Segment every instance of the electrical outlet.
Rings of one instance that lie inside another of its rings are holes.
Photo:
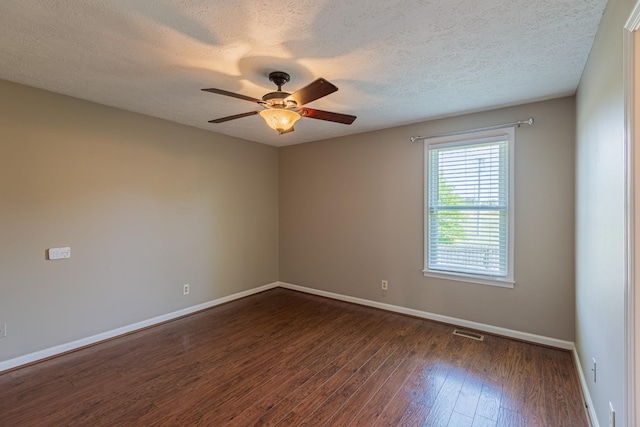
[[[7,324],[5,323],[0,323],[0,338],[3,338],[7,336]]]
[[[592,357],[593,365],[591,369],[593,373],[593,382],[596,383],[597,377],[597,368],[596,359]]]
[[[381,289],[386,291],[387,289],[388,291],[388,281],[386,280],[382,280]]]
[[[189,294],[190,290],[190,285],[188,284],[184,284],[183,287],[183,295],[185,295]]]
[[[609,402],[609,427],[615,427],[615,412],[611,402]]]

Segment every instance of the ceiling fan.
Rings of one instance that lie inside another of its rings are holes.
[[[268,93],[259,99],[215,88],[201,89],[204,91],[237,98],[259,104],[263,109],[212,120],[208,123],[221,123],[240,118],[258,114],[264,119],[268,126],[282,134],[294,131],[293,124],[302,117],[317,119],[350,125],[355,120],[356,116],[331,112],[303,107],[303,105],[328,95],[338,90],[336,86],[324,79],[320,78],[292,94],[282,91],[282,86],[291,79],[288,73],[276,71],[269,74],[269,80],[277,86],[277,91]]]

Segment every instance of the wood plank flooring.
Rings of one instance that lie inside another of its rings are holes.
[[[0,426],[217,426],[450,426],[454,427],[569,426],[589,426],[570,353],[488,335],[483,342],[453,335],[450,326],[286,290],[275,289],[35,365],[0,375]]]

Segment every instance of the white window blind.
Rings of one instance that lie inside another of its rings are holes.
[[[429,145],[428,149],[426,209],[426,271],[460,274],[505,280],[511,280],[510,197],[510,134],[504,134],[470,141],[468,135],[451,142]]]

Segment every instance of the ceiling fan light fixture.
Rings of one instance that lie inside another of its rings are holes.
[[[259,111],[260,116],[264,119],[267,125],[274,130],[278,131],[281,134],[286,133],[291,130],[296,121],[301,118],[300,114],[294,111],[286,109],[272,108],[274,109],[267,109]]]

